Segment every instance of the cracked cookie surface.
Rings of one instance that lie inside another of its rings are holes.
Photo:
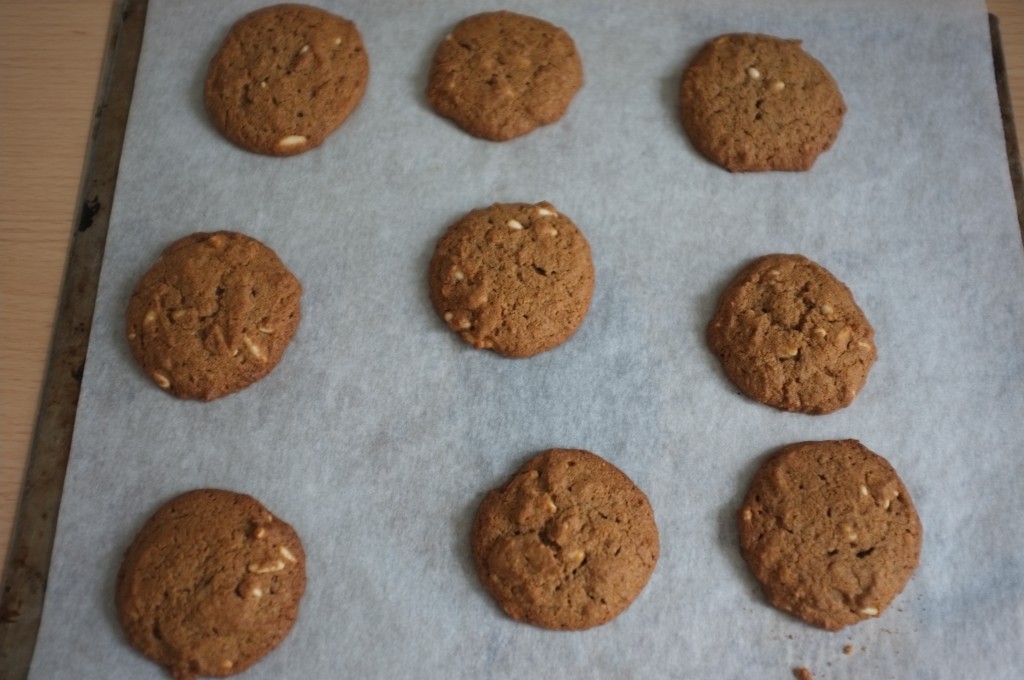
[[[537,18],[503,11],[475,15],[462,20],[437,46],[428,80],[427,95],[429,103],[438,114],[451,120],[472,135],[494,141],[505,141],[525,134],[540,126],[551,124],[562,118],[583,82],[582,63],[571,36],[563,29]]]
[[[263,8],[245,16],[232,26],[208,68],[204,93],[205,104],[212,121],[224,136],[243,149],[271,156],[288,156],[301,153],[318,146],[345,121],[361,100],[369,77],[369,63],[360,34],[353,22],[311,6],[285,4]]]
[[[130,644],[156,663],[168,668],[176,680],[191,680],[197,676],[226,676],[242,672],[276,647],[285,638],[295,622],[306,584],[305,554],[297,532],[250,496],[217,489],[201,489],[178,495],[159,509],[145,524],[127,550],[117,577],[116,602],[119,619]]]
[[[267,375],[279,363],[300,322],[301,285],[272,250],[255,239],[236,232],[194,233],[171,244],[136,286],[126,311],[127,337],[134,358],[150,378],[163,389],[180,398],[210,400],[238,391]]]
[[[804,171],[810,169],[819,155],[831,147],[841,128],[846,106],[838,87],[823,65],[804,51],[799,40],[786,40],[762,34],[726,34],[709,41],[696,55],[684,71],[679,92],[680,113],[685,131],[696,149],[711,161],[733,172],[781,170],[786,171]]]
[[[549,350],[566,341],[580,326],[589,308],[594,286],[594,271],[589,244],[574,223],[547,202],[535,204],[495,204],[487,208],[472,211],[450,226],[438,242],[430,264],[428,278],[431,299],[435,309],[448,326],[474,347],[491,349],[505,356],[527,357]]]
[[[873,329],[848,288],[823,267],[800,255],[773,254],[759,258],[743,269],[725,289],[707,331],[708,346],[721,362],[728,377],[743,393],[760,402],[784,410],[815,414],[829,413],[849,405],[863,386],[876,357]]]
[[[878,617],[903,589],[918,565],[922,538],[922,526],[907,490],[890,463],[855,440],[796,443],[778,450],[758,469],[737,515],[741,553],[773,606],[816,626],[834,631],[868,618]]]
[[[642,591],[653,571],[659,555],[659,537],[649,500],[624,473],[597,455],[581,450],[551,449],[532,458],[500,488],[490,491],[481,503],[472,528],[471,548],[482,585],[511,618],[549,629],[580,630],[603,624],[622,613]]]

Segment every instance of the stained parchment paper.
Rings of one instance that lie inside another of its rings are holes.
[[[123,551],[151,512],[178,492],[209,485],[251,493],[299,530],[308,554],[309,586],[293,633],[245,678],[789,678],[794,666],[807,666],[820,678],[1019,678],[1024,616],[1024,254],[1012,201],[984,7],[980,0],[819,2],[509,1],[503,7],[547,18],[571,31],[583,58],[586,82],[563,121],[503,145],[477,140],[430,112],[422,92],[435,44],[465,15],[494,7],[467,0],[319,3],[358,22],[372,63],[366,98],[346,124],[318,150],[285,160],[248,154],[220,138],[203,113],[201,93],[206,64],[231,23],[261,2],[151,1],[104,264],[33,678],[164,678],[167,674],[126,645],[116,619],[113,584]],[[835,634],[814,629],[769,607],[738,554],[734,513],[757,465],[773,450],[792,441],[855,437],[893,463],[911,492],[926,529],[920,569],[885,615]],[[549,632],[511,621],[481,591],[469,556],[468,531],[478,501],[534,453],[552,446],[589,448],[621,468],[650,496],[660,530],[662,555],[650,583],[628,611],[603,627],[580,633]],[[305,284],[303,325],[273,374],[241,393],[208,404],[178,401],[155,387],[132,362],[124,337],[123,314],[131,289],[166,244],[194,230],[243,230],[270,245]],[[548,200],[582,227],[593,249],[597,280],[591,311],[577,334],[561,348],[527,360],[509,360],[464,346],[434,314],[426,294],[426,268],[435,240],[463,212],[495,202]],[[782,413],[739,396],[705,346],[703,331],[725,282],[749,259],[770,252],[800,252],[824,265],[849,286],[877,331],[878,361],[852,407],[821,417]],[[760,31],[797,39],[833,73],[850,108],[837,142],[808,173],[730,174],[698,157],[677,123],[676,96],[681,69],[705,40],[729,31]]]

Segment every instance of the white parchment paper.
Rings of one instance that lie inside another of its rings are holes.
[[[319,150],[286,160],[251,155],[222,140],[205,117],[201,94],[206,65],[232,21],[263,3],[151,0],[105,259],[33,678],[163,678],[167,674],[126,645],[116,619],[113,584],[123,551],[147,517],[173,494],[210,485],[251,493],[298,529],[308,553],[309,585],[298,623],[284,643],[244,678],[790,678],[794,666],[807,666],[820,678],[1017,678],[1024,625],[1024,266],[994,85],[987,17],[981,0],[904,3],[733,0],[729,2],[510,0],[504,7],[545,18],[570,30],[583,57],[586,82],[563,121],[502,145],[474,139],[430,111],[423,93],[433,47],[463,16],[493,7],[466,0],[319,3],[357,22],[372,62],[368,92],[355,114]],[[926,531],[920,569],[884,616],[834,634],[812,628],[769,607],[738,554],[733,514],[757,465],[775,448],[797,440],[855,437],[893,463],[913,495]],[[608,625],[583,633],[555,633],[512,622],[479,587],[468,550],[468,528],[479,500],[535,452],[554,446],[588,448],[622,468],[650,497],[661,532],[662,556],[649,585],[629,610]],[[271,376],[243,392],[208,404],[177,401],[156,388],[134,365],[123,337],[123,312],[134,284],[168,243],[190,232],[223,228],[245,231],[273,247],[304,284],[304,319],[292,346]],[[426,294],[426,267],[436,239],[460,214],[494,202],[549,200],[582,228],[593,248],[597,279],[592,309],[578,333],[562,347],[529,360],[510,360],[466,347],[435,317]],[[721,288],[748,259],[770,252],[803,252],[847,283],[877,331],[879,359],[853,406],[823,418],[781,413],[738,395],[704,345],[703,332]],[[730,174],[698,157],[677,123],[676,93],[683,66],[705,40],[731,30],[795,37],[833,73],[850,108],[837,142],[809,173]]]

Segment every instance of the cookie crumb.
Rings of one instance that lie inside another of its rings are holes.
[[[843,647],[843,653],[846,655],[850,655],[853,653],[854,649],[852,645],[848,644]]]
[[[805,667],[800,667],[793,669],[793,673],[797,680],[813,680],[813,675],[809,669]]]

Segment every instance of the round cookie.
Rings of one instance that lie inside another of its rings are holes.
[[[855,440],[796,443],[785,447],[771,456],[758,470],[738,514],[739,539],[742,555],[773,606],[794,615],[808,623],[832,631],[880,615],[905,586],[918,565],[923,529],[909,494],[891,464]]]
[[[824,415],[849,405],[863,385],[876,358],[873,329],[847,287],[821,266],[800,255],[773,254],[756,259],[738,274],[723,293],[707,331],[707,341],[712,352],[718,356],[729,378],[743,393],[760,402],[782,410]]]
[[[727,34],[709,41],[698,53],[684,71],[679,94],[681,119],[685,130],[696,149],[713,162],[733,172],[780,170],[787,171],[805,171],[810,169],[819,155],[831,147],[841,128],[846,106],[838,87],[824,66],[804,51],[799,40],[785,40],[761,34]]]
[[[477,348],[488,348],[508,357],[527,357],[549,350],[567,340],[581,324],[588,310],[594,288],[594,271],[589,244],[574,223],[547,202],[535,204],[496,204],[469,213],[453,224],[438,242],[429,269],[429,289],[433,306],[442,319],[468,343]]]
[[[644,588],[653,571],[659,555],[659,536],[649,501],[624,473],[603,459],[587,451],[552,449],[531,459],[501,487],[490,491],[481,503],[472,528],[471,548],[482,585],[511,618],[549,629],[580,630],[607,623],[627,608]]]
[[[126,311],[128,341],[135,360],[156,384],[179,398],[209,400],[233,393],[264,377],[276,366],[295,333],[300,321],[301,284],[285,267],[271,249],[245,234],[224,231],[215,233],[196,233],[172,243],[137,284]]]
[[[304,152],[319,145],[346,120],[362,98],[369,75],[369,64],[359,31],[351,21],[311,6],[284,4],[264,8],[247,15],[232,26],[219,50],[210,62],[205,85],[205,104],[212,121],[224,136],[243,149],[272,156],[290,156]]]
[[[583,82],[582,64],[573,41],[566,31],[543,20],[505,11],[473,15],[461,21],[436,49],[428,81],[427,94],[429,103],[438,114],[451,120],[472,135],[494,141],[504,141],[529,133],[537,127],[553,123],[563,116]]]
[[[169,501],[148,520],[126,552],[116,582],[116,603],[119,619],[130,644],[155,662],[168,668],[176,680],[190,680],[198,676],[225,676],[240,673],[274,649],[287,635],[296,619],[306,583],[305,554],[300,539],[291,526],[277,518],[251,496],[215,489],[202,489],[185,493]]]

